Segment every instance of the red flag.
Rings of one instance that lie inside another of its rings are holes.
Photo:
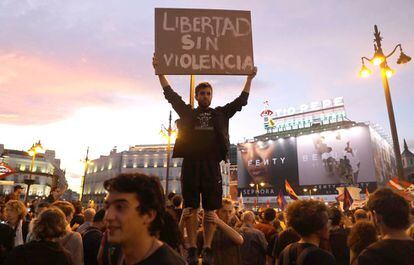
[[[348,211],[352,204],[353,204],[353,200],[349,192],[346,187],[344,187],[343,208],[344,211]]]
[[[366,188],[365,192],[366,198],[368,198],[370,194],[367,187]]]
[[[283,191],[281,188],[277,197],[277,202],[278,204],[280,209],[284,210],[287,204],[286,200],[285,200]]]
[[[285,182],[285,187],[286,191],[291,199],[294,200],[298,200],[299,198],[297,194],[295,192],[290,185],[286,179]]]

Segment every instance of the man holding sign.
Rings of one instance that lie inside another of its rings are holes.
[[[221,209],[222,195],[222,181],[219,161],[226,160],[230,142],[228,130],[229,120],[234,114],[247,104],[251,83],[258,69],[254,66],[252,74],[248,75],[242,94],[232,102],[221,107],[211,108],[210,106],[213,94],[213,87],[207,82],[202,82],[195,87],[195,98],[198,103],[198,107],[194,109],[183,101],[177,93],[173,91],[164,75],[158,75],[165,97],[180,117],[178,124],[179,135],[174,146],[173,157],[184,157],[182,167],[182,192],[184,200],[184,206],[191,209],[191,214],[186,225],[190,246],[188,260],[188,264],[197,264],[196,236],[197,230],[197,210],[200,205],[200,193],[205,214],[204,219],[211,220],[211,216],[215,216],[214,210]],[[212,264],[211,245],[216,225],[208,222],[204,222],[203,264]],[[157,73],[158,59],[153,57],[153,66]]]
[[[190,245],[188,256],[188,264],[198,264],[198,258],[196,246],[197,224],[197,210],[200,205],[200,197],[205,214],[203,222],[204,228],[203,264],[213,264],[213,255],[211,248],[216,228],[216,215],[214,211],[222,207],[222,182],[220,164],[221,160],[226,160],[230,144],[228,131],[229,119],[246,105],[252,80],[255,76],[257,70],[254,66],[253,55],[251,17],[250,11],[229,10],[183,9],[155,8],[155,54],[153,60],[154,71],[158,76],[166,98],[180,117],[178,124],[179,134],[174,147],[173,157],[182,157],[182,192],[185,207],[190,209],[191,213],[186,222],[186,226]],[[207,82],[199,83],[195,89],[195,98],[199,106],[195,109],[185,103],[179,95],[172,90],[165,76],[170,74],[187,75],[248,75],[242,94],[232,102],[222,107],[210,108],[214,88]]]

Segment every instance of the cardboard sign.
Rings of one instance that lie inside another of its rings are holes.
[[[159,66],[155,74],[185,75],[183,74],[206,75],[246,75],[252,73],[254,67],[252,37],[251,16],[250,11],[217,10],[197,9],[175,9],[155,8],[155,54],[159,62]]]
[[[4,178],[9,175],[15,172],[11,167],[6,164],[7,163],[2,162],[1,164],[0,162],[0,179]]]

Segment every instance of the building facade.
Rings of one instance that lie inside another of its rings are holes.
[[[122,173],[142,173],[159,177],[165,191],[166,184],[167,162],[167,145],[137,145],[129,148],[129,150],[118,152],[114,148],[109,155],[100,157],[92,160],[86,171],[84,190],[82,198],[82,202],[86,203],[92,200],[100,207],[106,194],[103,185],[104,181],[117,176]],[[182,159],[178,158],[171,158],[170,162],[169,171],[168,192],[173,192],[181,194],[181,186],[180,177],[181,173]],[[221,162],[221,170],[223,181],[223,196],[229,196],[229,180],[230,164]]]
[[[404,174],[405,178],[412,183],[414,183],[414,155],[409,149],[407,144],[405,140],[404,141],[404,149],[401,155],[402,159]]]
[[[60,168],[60,159],[56,158],[55,151],[53,150],[46,150],[45,153],[40,153],[36,154],[33,164],[32,172],[30,170],[32,163],[32,157],[27,152],[23,151],[9,149],[5,149],[4,145],[0,143],[0,162],[5,163],[15,171],[15,172],[7,176],[1,180],[2,182],[0,186],[0,195],[4,195],[13,192],[13,187],[18,184],[25,188],[24,192],[22,194],[22,200],[26,192],[28,180],[32,180],[33,184],[30,185],[29,198],[42,197],[48,196],[52,187],[61,186],[68,186],[65,177],[65,171]]]

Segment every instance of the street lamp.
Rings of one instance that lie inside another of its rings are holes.
[[[256,201],[258,206],[259,201],[258,203],[259,189],[259,184],[262,188],[263,186],[264,188],[265,184],[264,182],[259,182],[261,183],[251,183],[249,184],[251,188],[255,187]]]
[[[87,147],[87,150],[85,158],[83,161],[84,163],[84,173],[82,179],[81,188],[80,197],[79,195],[79,199],[82,203],[82,199],[84,191],[85,181],[89,165],[93,164],[92,160],[91,162],[88,156],[89,154],[89,147]]]
[[[167,156],[166,173],[166,177],[165,194],[168,194],[169,174],[170,163],[171,151],[171,141],[175,141],[175,139],[177,135],[177,130],[173,129],[172,128],[171,124],[172,120],[172,113],[170,110],[169,119],[169,125],[167,129],[163,124],[160,131],[160,133],[163,137],[167,139]]]
[[[23,201],[27,202],[29,194],[30,187],[33,183],[34,185],[35,180],[32,179],[32,174],[34,167],[35,158],[37,153],[39,153],[43,151],[43,148],[41,144],[40,139],[38,142],[33,144],[32,146],[28,151],[29,155],[33,157],[32,158],[30,169],[29,178],[24,180],[24,182],[27,186],[26,194],[25,196],[25,200]]]
[[[398,178],[403,179],[404,177],[400,149],[394,114],[393,106],[390,91],[388,79],[396,72],[390,68],[387,63],[387,58],[393,55],[398,47],[400,51],[400,55],[397,61],[397,64],[403,64],[407,63],[412,59],[403,52],[401,44],[396,45],[392,52],[388,55],[384,55],[381,44],[382,38],[378,29],[376,25],[374,27],[374,43],[375,41],[374,48],[375,52],[373,58],[371,59],[364,57],[361,58],[362,62],[362,67],[360,71],[360,76],[365,77],[369,76],[372,72],[364,65],[364,60],[369,62],[380,67],[381,71],[382,83],[383,83],[390,125],[393,142],[394,151],[396,159]]]

